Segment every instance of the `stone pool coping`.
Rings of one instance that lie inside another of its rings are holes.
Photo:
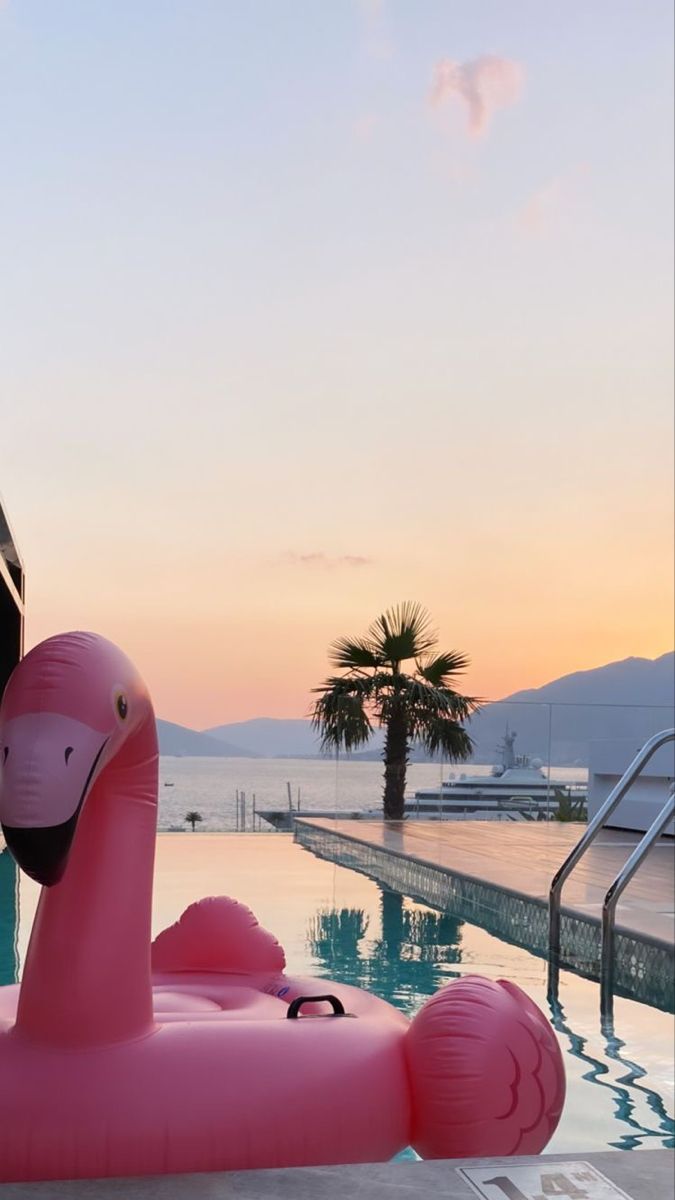
[[[517,877],[505,883],[504,873],[486,859],[486,871],[494,870],[493,878],[481,877],[452,863],[435,861],[395,845],[379,843],[381,822],[370,835],[367,822],[297,819],[294,826],[295,841],[318,856],[366,875],[379,883],[452,916],[472,921],[486,930],[543,958],[548,954],[548,909],[546,900],[525,887],[526,863],[512,862],[506,869]],[[675,1009],[674,956],[673,943],[620,922],[615,929],[615,992],[671,1012]],[[596,981],[600,976],[600,917],[571,905],[562,905],[560,965]],[[485,837],[486,822],[472,822],[478,829],[478,837]],[[461,823],[466,837],[468,823]],[[517,871],[524,881],[518,886]]]
[[[375,1200],[389,1196],[396,1200],[475,1200],[476,1194],[460,1173],[460,1169],[489,1166],[507,1173],[510,1167],[532,1163],[549,1167],[574,1161],[588,1162],[625,1193],[632,1200],[671,1200],[675,1176],[675,1156],[671,1150],[645,1150],[629,1152],[614,1151],[500,1159],[476,1159],[261,1170],[227,1173],[151,1176],[140,1178],[7,1184],[0,1187],[3,1200],[287,1200],[344,1200],[346,1195],[358,1200]]]

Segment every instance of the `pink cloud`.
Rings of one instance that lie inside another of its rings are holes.
[[[310,567],[331,568],[343,566],[354,568],[359,568],[372,565],[373,560],[367,556],[349,554],[332,557],[320,551],[310,552],[301,554],[291,551],[283,555],[282,562],[289,564]]]
[[[521,94],[524,75],[522,66],[515,61],[497,56],[485,55],[473,60],[462,63],[449,59],[442,59],[436,64],[429,98],[433,107],[441,107],[449,98],[456,97],[466,106],[468,132],[474,137],[479,137],[486,132],[493,117],[497,111],[515,103]]]

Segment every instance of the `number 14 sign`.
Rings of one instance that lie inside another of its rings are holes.
[[[555,1163],[542,1160],[537,1164],[476,1168],[461,1168],[460,1173],[483,1200],[633,1200],[628,1194],[614,1184],[587,1162],[567,1162]]]

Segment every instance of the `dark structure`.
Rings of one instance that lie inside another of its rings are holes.
[[[23,654],[24,616],[24,570],[12,532],[0,501],[0,698],[11,672]],[[18,874],[15,862],[0,841],[0,985],[15,982],[19,966],[17,944],[18,916]]]
[[[24,603],[24,574],[23,565],[8,521],[0,500],[0,695],[3,690],[11,672],[23,654]]]

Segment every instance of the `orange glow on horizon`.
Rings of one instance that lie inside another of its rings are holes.
[[[79,627],[95,628],[121,645],[136,663],[149,685],[158,716],[197,729],[258,717],[296,718],[308,716],[312,700],[311,690],[330,673],[327,651],[333,636],[362,633],[368,625],[333,618],[330,634],[328,618],[324,616],[315,629],[304,631],[291,621],[287,630],[268,629],[269,637],[253,643],[251,626],[233,624],[226,633],[215,628],[195,642],[199,629],[178,627],[173,642],[164,630],[142,628],[128,619],[108,624],[85,622]],[[458,636],[451,638],[440,636],[439,647],[464,649],[472,659],[468,672],[458,680],[459,689],[483,699],[497,699],[523,689],[537,688],[565,674],[592,669],[630,656],[656,658],[673,648],[672,631],[665,620],[660,629],[644,630],[641,642],[618,622],[606,628],[561,627],[555,639],[553,629],[542,630],[540,637],[528,639],[527,629],[494,631],[488,636]],[[30,620],[27,648],[44,637],[62,630]]]

